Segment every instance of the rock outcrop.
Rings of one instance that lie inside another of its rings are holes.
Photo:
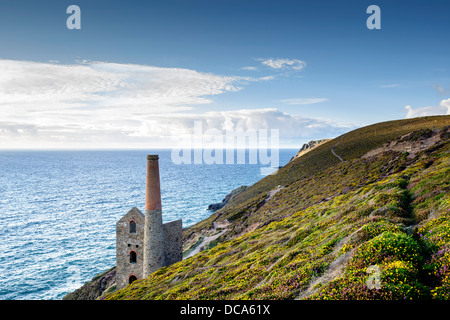
[[[108,293],[112,292],[116,290],[116,268],[114,267],[94,277],[91,281],[87,282],[81,287],[63,297],[63,300],[95,300],[104,295]]]
[[[413,158],[419,152],[427,149],[434,145],[450,139],[450,127],[446,127],[441,130],[424,129],[409,133],[402,136],[385,144],[381,147],[370,151],[363,156],[363,158],[371,157],[388,151],[405,152],[409,153],[409,158]]]
[[[330,140],[331,139],[322,139],[318,140],[312,140],[302,146],[298,152],[291,160],[292,161],[297,158],[301,156],[315,148],[320,145]]]
[[[247,189],[247,186],[242,186],[233,190],[227,195],[225,197],[221,202],[213,204],[211,204],[208,206],[208,210],[212,211],[216,211],[220,209],[226,205],[233,197]]]

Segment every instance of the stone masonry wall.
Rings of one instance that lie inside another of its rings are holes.
[[[165,257],[165,263],[167,267],[172,264],[182,260],[183,256],[182,255],[182,220],[181,219],[170,222],[163,224],[164,235]]]
[[[129,283],[129,277],[133,275],[138,279],[143,279],[144,237],[145,219],[143,214],[137,208],[133,208],[123,217],[116,223],[116,264],[117,268],[116,273],[116,285],[118,289],[126,287]],[[129,223],[133,220],[136,222],[136,233],[130,233]],[[130,263],[130,252],[132,251],[136,252],[136,263]]]
[[[145,215],[144,250],[144,256],[143,273],[144,277],[146,277],[160,268],[165,266],[165,256],[164,235],[162,225],[162,214],[161,210],[146,210]]]

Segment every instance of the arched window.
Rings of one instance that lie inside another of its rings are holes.
[[[129,232],[132,233],[136,233],[136,222],[132,220],[131,222],[130,220],[129,227]]]
[[[137,257],[137,255],[135,251],[131,251],[130,254],[130,263],[136,263]]]
[[[130,284],[138,279],[137,278],[137,277],[133,275],[132,274],[129,278],[129,284]]]

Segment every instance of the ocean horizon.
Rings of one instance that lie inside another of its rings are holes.
[[[208,205],[219,202],[232,190],[243,185],[251,185],[265,176],[261,174],[267,163],[249,161],[250,150],[245,150],[245,164],[239,164],[235,151],[233,164],[194,164],[174,164],[171,158],[171,149],[146,150],[142,149],[60,150],[0,150],[0,299],[7,300],[61,299],[64,295],[76,289],[96,275],[115,265],[115,223],[132,208],[137,207],[143,212],[145,197],[146,155],[159,154],[163,222],[182,219],[184,229],[208,217],[212,212],[207,210]],[[279,166],[283,166],[297,153],[298,149],[279,149]]]

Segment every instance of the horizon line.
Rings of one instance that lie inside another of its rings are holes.
[[[0,148],[0,152],[5,151],[142,151],[154,149],[155,150],[172,150],[177,149],[182,151],[184,149],[176,148],[167,148],[161,147],[153,148],[148,148]],[[258,150],[263,148],[219,148],[225,150]],[[302,147],[296,147],[290,146],[292,147],[280,147],[276,149],[282,150],[291,149],[297,149]],[[208,150],[206,149],[214,150],[214,148],[187,148],[193,150]],[[270,150],[270,148],[266,148],[264,149]]]

